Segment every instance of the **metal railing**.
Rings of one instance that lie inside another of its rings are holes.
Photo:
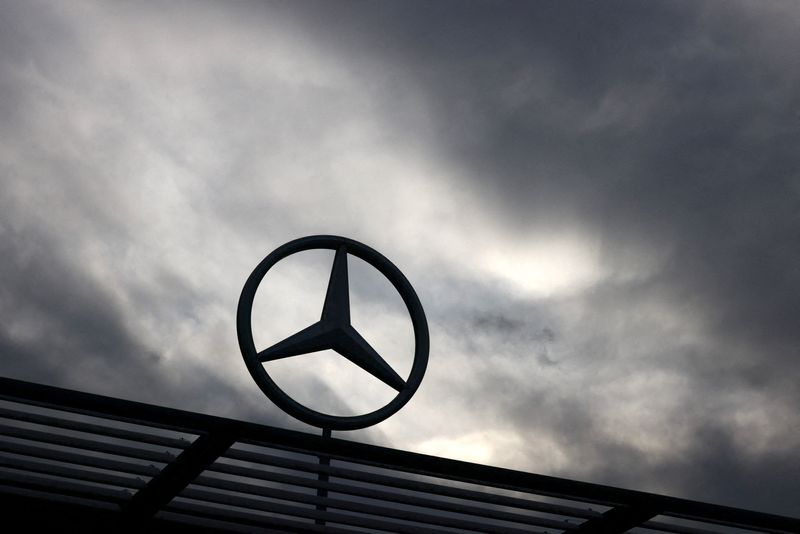
[[[83,529],[130,531],[175,530],[326,532],[359,532],[610,533],[631,531],[694,534],[730,531],[800,533],[800,520],[728,507],[458,461],[46,386],[0,377],[0,492],[7,516],[41,526],[56,526],[64,514],[81,519]]]

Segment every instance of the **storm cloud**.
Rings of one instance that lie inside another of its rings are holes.
[[[288,240],[308,234],[339,234],[363,241],[396,262],[416,288],[430,321],[431,355],[427,376],[414,400],[376,429],[353,432],[351,438],[473,461],[786,514],[800,515],[800,238],[800,7],[790,2],[597,3],[405,2],[142,3],[6,2],[0,9],[0,371],[2,375],[216,414],[302,428],[266,401],[247,374],[236,343],[234,310],[244,279],[265,254]],[[253,310],[257,344],[274,341],[318,317],[332,255],[306,253],[272,273]],[[282,361],[273,372],[298,399],[334,413],[356,413],[383,403],[388,393],[337,358],[320,353],[305,366]],[[412,341],[403,308],[385,282],[354,260],[351,275],[354,320],[397,371],[408,372]]]

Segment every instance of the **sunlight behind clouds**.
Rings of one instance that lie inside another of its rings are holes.
[[[416,449],[424,454],[428,454],[478,463],[491,463],[496,454],[495,448],[501,446],[508,446],[515,440],[514,436],[503,436],[495,432],[478,432],[450,438],[434,438],[417,445]]]
[[[568,234],[561,236],[529,236],[523,241],[517,243],[502,241],[502,246],[489,247],[482,257],[480,262],[492,276],[509,281],[515,288],[532,297],[553,297],[581,291],[600,281],[606,275],[600,263],[599,246],[586,238]]]
[[[417,444],[413,447],[425,454],[485,464],[511,466],[523,461],[541,470],[554,472],[567,466],[570,460],[556,441],[551,436],[543,434],[522,436],[520,433],[503,431],[497,428],[447,437],[436,437]],[[526,451],[525,458],[521,457],[523,449]]]

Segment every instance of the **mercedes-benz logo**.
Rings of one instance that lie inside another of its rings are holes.
[[[240,348],[249,372],[262,391],[277,405],[291,415],[308,424],[330,430],[349,430],[367,427],[382,421],[397,412],[413,396],[420,384],[426,369],[429,349],[429,337],[427,323],[422,306],[412,286],[399,269],[377,251],[359,242],[344,237],[320,235],[301,238],[282,245],[263,259],[250,275],[243,288],[237,311],[237,331]],[[251,314],[255,293],[268,270],[281,260],[293,254],[312,249],[330,249],[336,251],[320,320],[271,346],[259,351],[253,341]],[[315,411],[297,402],[278,387],[264,367],[264,362],[325,350],[332,349],[398,392],[388,404],[372,412],[356,416],[335,416]],[[413,364],[409,376],[404,379],[381,357],[351,323],[347,261],[348,254],[364,260],[384,275],[399,293],[410,313],[415,339],[415,351]]]

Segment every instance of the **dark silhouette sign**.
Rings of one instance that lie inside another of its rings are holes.
[[[428,327],[422,306],[412,286],[399,269],[380,253],[358,241],[336,236],[309,236],[286,243],[269,254],[253,271],[244,286],[239,302],[237,314],[237,331],[240,348],[249,372],[262,391],[277,405],[289,414],[306,423],[328,430],[351,430],[373,425],[396,413],[413,395],[421,383],[427,364],[429,348]],[[320,320],[263,350],[257,350],[253,341],[251,316],[254,297],[257,289],[269,269],[279,261],[293,254],[310,249],[330,249],[336,251]],[[277,386],[262,363],[283,358],[296,356],[327,349],[333,350],[395,390],[397,394],[388,404],[372,412],[356,416],[333,416],[313,410],[297,402]],[[347,255],[353,255],[365,261],[385,276],[399,293],[410,313],[415,339],[415,353],[411,372],[407,378],[401,377],[351,324]]]

